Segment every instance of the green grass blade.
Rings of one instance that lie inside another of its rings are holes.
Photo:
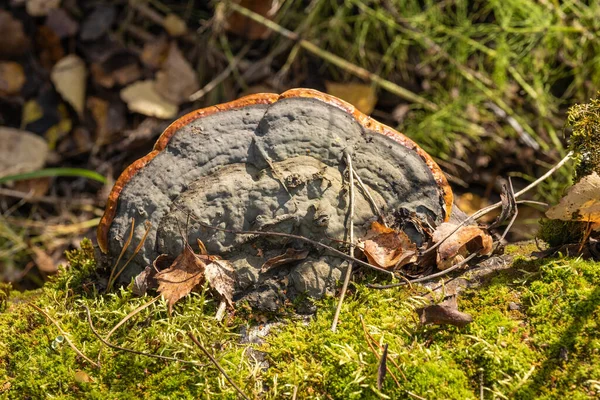
[[[80,177],[95,180],[104,184],[107,183],[107,179],[103,175],[91,170],[79,168],[48,168],[31,172],[0,177],[0,184],[12,181],[40,178],[43,177]]]

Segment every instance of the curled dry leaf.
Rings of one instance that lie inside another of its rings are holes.
[[[158,291],[167,301],[170,313],[174,304],[180,299],[187,295],[206,281],[208,284],[229,307],[233,307],[233,295],[235,284],[235,272],[230,262],[217,257],[206,254],[204,245],[200,241],[199,243],[202,254],[198,255],[194,253],[190,245],[186,243],[183,251],[168,268],[157,273],[154,277],[158,283]],[[153,262],[155,271],[167,256],[161,255]],[[151,272],[143,276],[144,272],[139,275],[141,281],[139,287],[143,288],[143,280],[151,280]]]
[[[295,261],[301,260],[305,259],[308,255],[309,251],[305,249],[301,250],[297,250],[292,248],[288,248],[284,254],[274,257],[266,261],[262,266],[260,270],[261,273],[267,272],[273,268]]]
[[[161,293],[167,302],[169,313],[171,313],[173,305],[180,299],[187,295],[199,285],[203,283],[205,278],[204,274],[206,265],[204,261],[197,257],[189,244],[186,244],[183,251],[167,269],[157,273],[155,277],[158,282],[158,292]]]
[[[120,95],[124,102],[126,102],[129,109],[133,112],[137,112],[144,115],[165,119],[173,118],[177,114],[178,106],[168,101],[158,94],[155,88],[155,81],[147,80],[133,83],[121,90]]]
[[[556,219],[568,221],[578,221],[589,222],[593,224],[593,229],[600,229],[600,177],[595,171],[593,173],[584,177],[578,182],[568,189],[567,194],[560,200],[559,204],[551,208],[546,212],[546,216],[551,219]]]
[[[420,323],[424,325],[431,324],[436,324],[440,325],[449,324],[461,327],[463,327],[474,321],[471,315],[459,311],[450,305],[436,304],[437,305],[432,305],[422,308],[416,310],[420,320]]]
[[[457,225],[446,222],[438,226],[434,232],[432,237],[434,244],[446,239],[437,249],[437,263],[438,269],[443,270],[448,268],[458,262],[462,261],[467,254],[476,252],[482,255],[487,255],[491,253],[493,249],[493,241],[490,235],[477,226],[463,226],[451,235],[449,234],[456,229]]]
[[[359,241],[357,247],[363,251],[370,264],[384,268],[398,268],[415,261],[417,256],[417,250],[416,246],[403,231],[396,231],[377,222],[373,222],[364,239]]]
[[[85,101],[85,96],[87,69],[83,60],[75,55],[68,55],[58,61],[52,70],[51,75],[51,79],[58,93],[73,107],[80,117],[83,116]]]
[[[235,284],[235,272],[230,262],[225,260],[213,258],[211,257],[212,261],[205,266],[205,276],[208,283],[211,288],[214,289],[221,299],[225,301],[229,307],[233,307],[233,295]]]

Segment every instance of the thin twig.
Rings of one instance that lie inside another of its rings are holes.
[[[122,351],[135,354],[152,358],[162,359],[162,360],[179,362],[192,365],[199,367],[204,367],[208,365],[206,363],[202,363],[195,361],[190,361],[177,358],[173,357],[164,356],[135,350],[123,347],[113,344],[105,340],[97,331],[94,326],[92,322],[90,309],[85,305],[82,306],[86,309],[88,324],[93,334],[105,345],[111,348]]]
[[[504,239],[513,225],[518,215],[518,207],[516,207],[514,188],[513,189],[512,181],[509,176],[509,186],[508,184],[509,190],[510,202],[513,207],[514,205],[514,214],[511,219],[509,223],[505,229],[502,235],[498,240],[497,246],[496,249],[498,249]]]
[[[387,227],[387,224],[380,209],[377,205],[368,188],[363,182],[357,172],[353,168],[353,174],[357,181],[359,186],[364,194],[371,204],[374,210],[377,214],[379,217],[382,224]]]
[[[226,372],[218,362],[206,349],[198,340],[191,331],[186,332],[190,338],[204,353],[225,377],[229,382],[244,399],[249,400],[249,398],[238,386],[229,376]]]
[[[68,335],[61,327],[56,320],[55,320],[45,311],[32,303],[28,303],[29,307],[30,306],[42,314],[55,325],[61,334],[65,339],[65,340],[69,345],[76,353],[78,355],[86,361],[96,368],[100,368],[100,364],[93,361],[82,353],[73,343],[70,339]]]
[[[479,254],[477,253],[473,253],[462,261],[440,272],[423,277],[410,280],[407,281],[411,283],[416,283],[430,280],[447,274],[466,264],[467,263],[476,256]],[[386,289],[393,288],[405,285],[406,281],[393,284],[385,285],[381,285],[367,284],[366,286],[370,288],[379,289]]]
[[[196,216],[190,214],[190,218],[197,222],[201,226],[205,228],[239,235],[252,235],[271,236],[282,237],[291,239],[300,240],[329,251],[339,257],[365,267],[381,272],[395,276],[394,272],[383,268],[372,265],[325,244],[303,236],[279,232],[269,231],[242,231],[224,228],[221,228],[210,225],[200,221]],[[174,206],[183,212],[189,212],[176,205]]]
[[[144,233],[144,235],[133,252],[133,253],[127,260],[113,278],[112,281],[109,280],[105,290],[109,291],[117,280],[125,270],[129,264],[140,251],[150,232],[151,225],[150,221],[146,221],[146,230]]]
[[[486,207],[478,211],[457,225],[455,229],[451,231],[448,235],[441,240],[424,251],[421,255],[427,254],[434,250],[455,233],[461,227],[468,222],[476,219],[502,206],[502,202],[501,201]],[[569,160],[573,153],[571,150],[564,158],[542,176],[520,191],[514,194],[514,198],[516,199],[538,185],[550,176],[561,167]],[[521,202],[517,202],[518,205]]]
[[[189,96],[189,101],[195,101],[200,99],[212,90],[229,76],[237,66],[241,60],[251,48],[251,44],[246,44],[224,70],[220,73],[212,80],[202,88]]]
[[[380,357],[379,354],[375,349],[372,344],[371,341],[378,344],[378,347],[380,347],[379,345],[374,339],[368,332],[363,318],[362,315],[359,315],[366,341],[372,352],[376,357],[379,361]],[[396,383],[398,387],[400,387],[400,383],[399,382],[393,373],[390,369],[389,366],[386,366],[387,371]],[[394,364],[398,368],[394,361],[390,359]],[[401,369],[400,372],[402,373]]]
[[[354,177],[350,152],[345,152],[345,155],[348,172],[349,182],[349,197],[348,226],[350,246],[349,251],[350,256],[353,256],[355,247],[354,240],[354,204],[355,200],[354,189]],[[346,291],[348,287],[352,271],[353,264],[349,261],[343,284],[331,327],[332,332],[336,331],[338,321]]]
[[[160,297],[160,295],[155,297],[150,301],[143,304],[132,311],[128,314],[111,329],[104,339],[108,341],[111,335],[120,327],[130,319],[134,316],[148,307],[158,300]],[[98,353],[97,359],[99,365],[102,353],[103,347],[101,346]]]

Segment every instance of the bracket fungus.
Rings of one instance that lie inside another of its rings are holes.
[[[113,263],[120,256],[131,261],[119,279],[126,283],[163,253],[174,259],[181,254],[186,244],[201,241],[209,253],[221,256],[233,265],[236,273],[237,299],[253,292],[249,299],[268,299],[266,308],[274,308],[284,292],[304,292],[319,297],[339,279],[343,261],[322,249],[285,237],[262,235],[240,235],[238,231],[265,231],[289,233],[338,247],[347,245],[348,187],[345,154],[350,154],[354,171],[368,189],[379,211],[360,189],[356,188],[353,222],[356,237],[363,237],[380,214],[391,220],[399,215],[409,215],[425,224],[437,225],[449,219],[453,202],[452,192],[442,171],[429,155],[407,137],[359,112],[351,105],[335,97],[310,89],[294,89],[281,94],[260,94],[247,96],[235,101],[195,111],[173,122],[162,134],[149,154],[130,165],[117,180],[110,194],[105,213],[98,228],[98,242],[101,249]],[[268,260],[282,255],[290,248],[310,251],[305,258],[293,258],[274,267],[262,268]],[[406,229],[405,233],[418,245],[424,240],[417,230]],[[131,235],[131,245],[121,254]],[[143,242],[138,253],[134,253],[136,247]]]

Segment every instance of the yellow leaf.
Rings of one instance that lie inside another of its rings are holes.
[[[373,110],[377,102],[377,98],[374,86],[358,83],[336,83],[327,81],[325,84],[327,93],[346,101],[355,106],[357,109],[365,114],[370,114]]]

